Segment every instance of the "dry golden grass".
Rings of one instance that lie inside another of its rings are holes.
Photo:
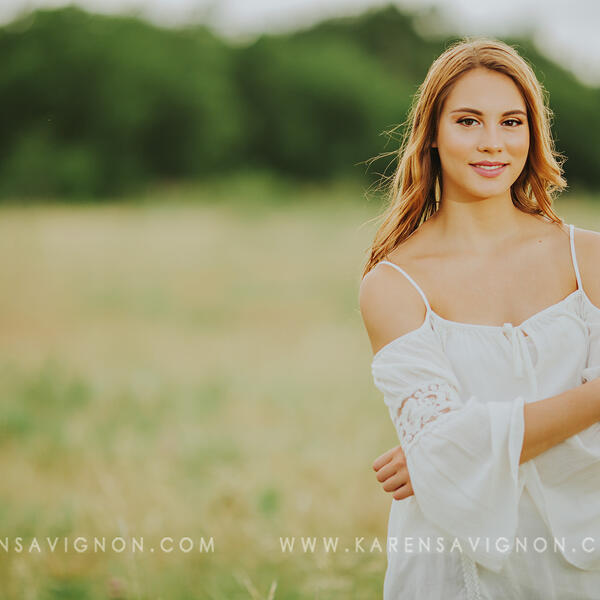
[[[0,221],[0,309],[1,471],[0,521],[4,539],[53,537],[144,536],[145,552],[0,552],[0,598],[290,598],[380,598],[386,562],[385,539],[391,498],[380,490],[371,470],[372,459],[397,442],[382,401],[370,378],[370,350],[357,305],[358,284],[375,224],[364,224],[377,213],[377,207],[362,200],[360,188],[340,191],[312,190],[293,203],[177,203],[93,206],[45,206],[3,209]],[[279,536],[340,536],[338,552],[281,553]],[[215,552],[148,552],[162,536],[214,539]],[[600,230],[599,212],[585,202],[566,197],[557,208],[567,221]],[[354,537],[364,537],[365,554],[354,552]],[[382,551],[368,552],[372,538],[378,538]]]

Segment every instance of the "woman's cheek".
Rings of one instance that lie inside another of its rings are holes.
[[[528,132],[524,132],[526,133],[522,136],[512,140],[507,144],[507,148],[509,148],[511,152],[514,156],[518,156],[527,155],[529,148],[529,137]]]

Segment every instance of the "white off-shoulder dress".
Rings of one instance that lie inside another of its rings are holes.
[[[600,599],[600,422],[520,465],[524,431],[524,404],[557,395],[600,375],[600,312],[584,291],[575,253],[574,226],[570,225],[570,247],[578,289],[557,303],[537,313],[517,325],[506,323],[502,326],[471,324],[444,319],[432,310],[422,290],[405,270],[390,262],[382,261],[401,272],[418,290],[427,308],[423,325],[389,342],[374,355],[371,368],[375,386],[382,392],[406,458],[414,495],[392,502],[389,516],[384,600],[413,599],[434,600],[571,600]]]

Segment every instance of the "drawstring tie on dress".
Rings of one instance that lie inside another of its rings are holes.
[[[535,370],[527,343],[527,337],[521,329],[517,326],[512,325],[512,323],[504,323],[502,328],[504,333],[509,337],[511,345],[513,365],[514,371],[517,377],[523,376],[525,367],[528,380],[532,389],[533,401],[537,400],[537,383]]]

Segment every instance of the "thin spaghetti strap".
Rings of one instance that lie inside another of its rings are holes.
[[[570,236],[571,254],[573,265],[575,272],[577,281],[578,289],[583,291],[583,287],[580,273],[578,265],[577,260],[574,241],[574,225],[570,223],[569,229],[570,227]]]
[[[396,264],[386,260],[382,260],[378,262],[388,264],[403,274],[412,284],[420,294],[426,306],[427,312],[428,314],[431,310],[430,305],[424,292],[416,282],[409,274]]]

